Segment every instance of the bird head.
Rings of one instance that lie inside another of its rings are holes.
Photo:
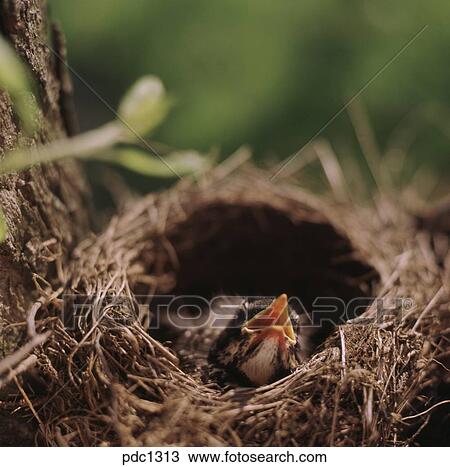
[[[298,316],[288,303],[287,294],[282,294],[273,300],[269,299],[244,300],[235,317],[221,334],[210,352],[209,361],[241,377],[247,383],[258,386],[270,383],[290,373],[299,365],[299,338],[296,327],[297,327]]]

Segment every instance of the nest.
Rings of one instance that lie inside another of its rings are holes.
[[[196,182],[184,180],[170,190],[135,201],[114,218],[102,234],[87,239],[75,250],[70,264],[57,264],[57,279],[51,284],[39,281],[41,296],[25,323],[30,337],[46,339],[35,351],[38,366],[18,383],[21,392],[14,402],[18,415],[32,417],[38,428],[36,443],[48,445],[95,446],[99,445],[256,446],[404,445],[436,443],[447,413],[449,312],[448,277],[448,238],[419,230],[415,221],[398,202],[380,195],[369,207],[315,195],[287,183],[276,185],[268,181],[268,175],[249,166],[233,171],[224,164]],[[201,377],[205,354],[212,338],[206,326],[180,331],[164,321],[157,330],[148,329],[148,319],[141,317],[138,296],[194,294],[210,297],[217,293],[271,295],[283,292],[300,296],[307,309],[317,296],[335,296],[347,301],[360,297],[375,297],[333,325],[322,327],[313,355],[291,375],[268,386],[256,388],[224,387]],[[89,296],[89,306],[78,307],[78,313],[67,313],[69,297]]]

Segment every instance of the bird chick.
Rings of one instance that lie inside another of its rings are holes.
[[[235,317],[222,332],[210,350],[208,358],[209,362],[217,367],[221,368],[245,385],[261,386],[275,381],[289,374],[299,365],[301,358],[300,340],[297,329],[299,320],[297,313],[289,306],[287,295],[283,294],[273,300],[264,298],[244,301],[237,312]]]

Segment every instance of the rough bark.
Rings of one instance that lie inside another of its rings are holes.
[[[61,273],[60,264],[68,259],[72,247],[89,229],[88,206],[89,190],[79,165],[73,161],[38,167],[18,174],[0,177],[0,203],[8,223],[8,237],[0,247],[0,359],[14,348],[22,336],[15,333],[14,328],[4,328],[10,324],[23,321],[34,296],[37,276],[50,282]],[[46,0],[0,0],[0,32],[14,47],[27,64],[37,83],[39,103],[41,110],[39,131],[30,139],[21,134],[8,94],[0,91],[0,158],[9,150],[18,144],[32,145],[45,142],[73,132],[74,124],[70,98],[71,82],[59,57],[65,57],[63,37],[57,27],[48,23]],[[0,400],[0,418],[3,418]]]
[[[73,244],[88,228],[87,206],[88,187],[77,163],[66,163],[35,168],[17,175],[3,177],[0,181],[0,200],[8,225],[8,239],[0,248],[0,325],[23,319],[26,308],[32,298],[31,274],[38,274],[49,281],[58,270],[58,263],[65,260]],[[0,96],[0,149],[2,153],[16,145],[19,140],[25,144],[41,143],[62,136],[73,128],[72,118],[67,110],[68,95],[71,89],[70,82],[57,55],[63,55],[61,33],[54,27],[48,27],[45,0],[1,0],[1,31],[28,64],[38,84],[40,105],[42,112],[39,132],[31,139],[26,139],[21,134],[13,113],[8,96],[3,92]],[[2,352],[8,351],[4,341]]]

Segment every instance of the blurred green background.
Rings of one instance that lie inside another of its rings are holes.
[[[425,166],[440,174],[448,174],[450,168],[449,147],[450,121],[447,110],[450,97],[450,27],[450,2],[434,1],[306,0],[76,0],[49,0],[51,16],[60,21],[67,38],[69,60],[74,69],[114,107],[129,86],[141,75],[152,73],[162,78],[169,92],[176,99],[176,107],[155,135],[155,139],[174,147],[205,150],[218,146],[224,156],[246,142],[253,148],[257,159],[283,159],[302,146],[424,26],[429,27],[367,87],[361,96],[382,151],[386,150],[400,130],[406,129],[409,167]],[[330,140],[337,154],[357,159],[362,156],[347,112],[343,112],[321,135]],[[76,101],[82,129],[88,129],[111,119],[111,113],[75,77]]]

